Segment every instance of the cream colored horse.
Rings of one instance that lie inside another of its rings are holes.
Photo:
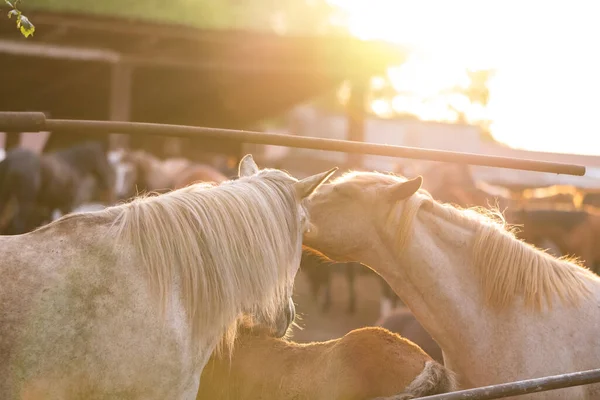
[[[259,171],[251,156],[246,156],[239,165],[240,179],[216,186],[197,184],[163,195],[137,199],[129,203],[94,212],[69,215],[23,236],[0,236],[0,400],[67,399],[195,399],[202,370],[213,350],[229,349],[234,339],[240,315],[255,315],[276,336],[283,336],[295,316],[291,295],[294,277],[300,264],[302,235],[308,223],[302,199],[307,198],[334,170],[299,181],[281,171],[268,169]]]
[[[588,270],[569,260],[555,258],[517,239],[507,230],[502,221],[497,222],[483,212],[462,210],[435,202],[425,190],[419,190],[422,178],[408,179],[376,173],[350,173],[323,187],[309,203],[312,227],[305,237],[305,244],[337,259],[360,261],[370,266],[383,276],[443,350],[446,366],[457,373],[462,386],[467,388],[592,369],[600,367],[600,279]],[[523,398],[550,399],[600,399],[599,384],[552,391]]]

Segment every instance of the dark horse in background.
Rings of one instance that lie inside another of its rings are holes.
[[[115,175],[106,155],[104,146],[95,142],[83,142],[67,148],[40,155],[26,149],[18,148],[9,151],[4,159],[0,163],[0,234],[20,234],[28,232],[52,220],[52,213],[56,210],[63,214],[67,214],[81,204],[94,201],[110,204],[114,201],[114,185]]]
[[[506,214],[513,224],[523,225],[517,237],[545,249],[544,240],[548,240],[558,248],[549,250],[556,256],[576,256],[590,269],[596,273],[600,273],[600,210],[594,207],[586,206],[579,209],[551,207],[528,207],[514,210]]]
[[[37,197],[41,184],[41,165],[39,156],[32,151],[20,148],[16,148],[7,152],[6,156],[0,163],[0,234],[11,235],[27,232],[49,221],[50,217],[50,211],[44,210],[37,205]]]
[[[62,214],[66,214],[79,205],[94,201],[109,204],[114,203],[115,172],[109,162],[103,146],[96,142],[85,142],[71,147],[42,155],[41,160],[42,185],[39,198],[39,202],[49,207],[53,210],[59,210]]]

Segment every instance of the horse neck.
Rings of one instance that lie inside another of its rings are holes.
[[[378,270],[395,290],[402,300],[411,310],[417,319],[442,348],[449,360],[464,358],[466,352],[470,352],[473,357],[486,351],[485,344],[479,339],[484,335],[493,335],[495,330],[494,316],[482,307],[483,298],[477,277],[473,270],[473,259],[470,251],[475,237],[475,229],[449,222],[429,211],[420,209],[413,218],[411,230],[407,233],[408,238],[402,249],[389,250],[394,256],[394,260],[384,260]],[[386,235],[391,241],[386,245],[394,247],[396,232],[390,232]]]

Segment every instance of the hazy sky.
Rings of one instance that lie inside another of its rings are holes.
[[[422,70],[435,82],[435,74],[442,75],[452,66],[475,68],[495,68],[498,72],[490,86],[491,94],[489,109],[493,121],[492,132],[497,139],[513,146],[536,150],[600,155],[600,53],[600,3],[595,1],[550,1],[422,0],[330,0],[347,9],[350,15],[350,27],[359,37],[385,39],[414,47],[428,56],[429,65]],[[427,81],[427,75],[419,80]]]

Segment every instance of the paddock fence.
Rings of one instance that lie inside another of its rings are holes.
[[[193,138],[207,138],[228,141],[309,149],[384,156],[444,162],[463,163],[473,165],[581,176],[585,175],[586,170],[584,166],[571,164],[466,153],[367,143],[352,141],[305,137],[291,135],[226,129],[162,124],[129,122],[56,119],[47,119],[43,112],[0,112],[0,131],[9,132],[38,132],[58,130],[69,133],[92,134],[104,134],[117,133],[135,135],[151,135]]]
[[[416,398],[413,400],[462,400],[466,399],[479,400],[497,399],[514,396],[544,392],[553,390],[586,385],[600,382],[600,369],[599,369],[557,375],[525,380],[458,391],[442,394]]]
[[[135,135],[157,135],[200,139],[206,138],[247,143],[373,155],[443,162],[449,162],[491,167],[580,176],[585,175],[586,169],[580,165],[466,153],[367,143],[352,141],[305,137],[291,135],[215,128],[147,123],[108,121],[54,119],[48,119],[43,112],[0,112],[0,131],[9,132],[41,132],[57,130],[64,132],[86,134],[106,134],[117,133]],[[590,370],[500,384],[419,398],[414,400],[449,400],[470,399],[474,400],[495,399],[585,385],[596,383],[600,383],[600,369]]]

